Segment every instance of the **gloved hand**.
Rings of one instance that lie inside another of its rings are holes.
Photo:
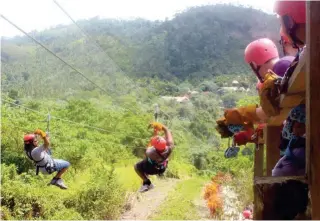
[[[253,136],[252,134],[252,138],[251,138],[254,143],[259,144],[263,144],[264,142],[263,132],[265,125],[266,124],[259,124],[255,130]]]
[[[232,137],[233,135],[233,133],[231,132],[226,124],[226,120],[223,116],[223,118],[221,118],[216,121],[217,125],[215,128],[221,136],[221,138],[225,138]]]
[[[45,132],[39,129],[35,129],[37,130],[33,133],[39,135],[43,138],[45,138],[47,136]]]
[[[149,127],[153,127],[155,129],[160,131],[163,130],[164,125],[158,122],[154,122],[150,124]]]
[[[227,125],[231,124],[242,125],[246,125],[251,124],[254,122],[260,121],[260,120],[256,114],[256,111],[257,105],[248,105],[248,106],[237,108],[226,109],[224,112],[225,120],[226,118],[226,123]]]
[[[235,144],[239,146],[241,145],[245,145],[249,142],[252,142],[251,138],[254,133],[255,132],[251,129],[247,129],[249,130],[239,132],[234,135],[234,140]]]
[[[265,76],[263,85],[259,92],[260,100],[260,104],[263,110],[266,114],[269,117],[279,115],[280,111],[279,103],[280,101],[280,89],[279,80],[282,78],[279,78],[276,74],[271,71],[270,70]]]

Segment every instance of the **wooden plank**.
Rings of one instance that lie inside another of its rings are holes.
[[[263,176],[263,172],[264,156],[264,146],[263,144],[259,144],[259,148],[255,150],[254,163],[254,176]]]
[[[306,87],[305,75],[306,71],[307,57],[307,53],[302,53],[300,56],[298,65],[296,67],[288,83],[288,90],[286,94],[287,95],[293,94],[301,92],[304,92]]]
[[[254,177],[259,176],[259,177],[263,176],[264,157],[264,145],[262,144],[256,144],[259,145],[257,149],[255,150],[254,163]],[[254,213],[253,216],[255,220],[261,220],[262,216],[262,214],[261,203],[259,207],[259,193],[257,188],[253,187],[254,199],[254,210],[253,208]]]
[[[304,101],[305,97],[305,91],[295,94],[291,94],[281,95],[282,99],[282,103],[281,101],[280,106],[282,108],[293,108],[295,107]]]
[[[307,206],[308,202],[308,185],[305,177],[260,177],[255,179],[254,191],[256,192],[255,201],[256,207],[258,211],[253,214],[255,215],[254,219],[265,220],[292,220],[298,217],[301,219],[306,220],[310,219]]]
[[[283,108],[278,116],[272,117],[267,120],[268,127],[269,126],[281,126],[286,118],[287,118],[289,111],[290,113],[291,108]]]
[[[312,219],[320,220],[320,159],[319,161],[320,153],[320,138],[319,134],[320,110],[320,55],[320,2],[316,1],[307,2],[307,24],[307,50],[308,54],[307,65],[306,83],[307,91],[306,109],[307,117],[307,143],[306,147],[307,161],[307,171],[309,183],[309,187],[311,196],[312,212]]]
[[[280,143],[281,131],[281,127],[279,126],[267,126],[264,133],[265,137],[266,145],[266,174],[267,176],[271,176],[272,172],[272,170],[280,158],[280,148],[279,150]]]
[[[268,176],[265,176],[261,177],[255,177],[254,180],[254,184],[257,185],[266,184],[281,183],[285,182],[289,180],[293,180],[300,181],[304,183],[307,183],[307,177],[305,176],[282,176],[276,177]]]
[[[254,201],[253,216],[253,220],[262,220],[263,218],[263,202],[261,198],[260,190],[258,185],[254,185],[253,187],[254,195]]]

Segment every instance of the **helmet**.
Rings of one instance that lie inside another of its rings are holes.
[[[251,214],[252,214],[250,210],[244,210],[243,213],[244,218],[246,219],[250,219]]]
[[[246,47],[245,52],[245,61],[250,64],[250,63],[254,63],[259,66],[264,64],[268,61],[279,56],[279,54],[276,46],[270,39],[266,38],[261,38],[263,39],[259,39],[252,42]]]
[[[24,136],[24,142],[25,144],[29,144],[36,138],[35,134],[28,134]]]
[[[296,57],[290,56],[286,56],[284,57],[283,57],[277,61],[273,68],[273,70],[278,76],[283,77],[285,75],[286,71],[289,67],[295,58]]]
[[[296,24],[305,24],[306,22],[306,1],[286,1],[276,0],[274,6],[274,12],[281,16],[287,15],[291,17]]]
[[[166,149],[166,141],[163,137],[159,136],[155,136],[157,137],[153,137],[151,140],[151,144],[157,151],[162,152]]]

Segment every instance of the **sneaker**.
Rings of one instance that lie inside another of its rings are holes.
[[[146,185],[142,185],[139,190],[139,192],[145,192],[149,190],[149,185],[145,184]]]
[[[65,189],[69,188],[66,186],[61,178],[57,179],[54,185],[55,185],[61,188],[61,189]]]
[[[151,183],[152,184],[148,185],[148,190],[150,190],[154,188],[155,186]]]
[[[51,185],[55,185],[57,181],[57,178],[53,178],[48,184],[48,186]]]
[[[152,184],[149,185],[145,184],[144,186],[143,184],[139,190],[139,192],[145,192],[154,188],[154,185]]]

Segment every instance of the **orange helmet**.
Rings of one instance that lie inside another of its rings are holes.
[[[35,134],[28,134],[24,136],[24,142],[25,144],[29,144],[33,142],[36,137]]]
[[[151,144],[157,151],[162,152],[166,149],[166,141],[163,137],[159,136],[156,136],[151,139]]]
[[[259,66],[264,64],[268,61],[274,58],[279,57],[279,54],[276,45],[270,39],[266,38],[261,38],[250,43],[246,48],[244,53],[245,61],[249,64],[254,63]]]

